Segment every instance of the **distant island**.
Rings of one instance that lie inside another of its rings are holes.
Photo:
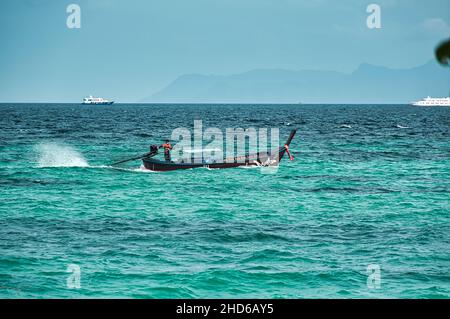
[[[448,96],[448,90],[450,86],[450,77],[447,70],[439,66],[437,62],[433,60],[421,66],[408,69],[394,69],[362,63],[354,72],[348,74],[330,71],[304,70],[297,71],[278,69],[260,69],[232,75],[213,75],[191,74],[181,76],[160,91],[142,100],[142,102],[163,103],[292,103],[296,104],[318,103],[407,103],[428,96]]]

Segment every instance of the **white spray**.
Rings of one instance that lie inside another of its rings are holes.
[[[82,155],[73,148],[69,146],[57,143],[42,143],[35,146],[35,149],[38,155],[37,161],[39,167],[85,167],[89,166],[88,162],[84,158]]]

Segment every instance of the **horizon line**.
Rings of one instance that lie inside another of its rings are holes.
[[[134,104],[143,105],[209,105],[213,104],[220,105],[255,105],[253,104],[262,105],[409,105],[413,102],[383,102],[379,103],[371,102],[327,102],[325,103],[315,102],[310,103],[290,102],[227,102],[115,102],[110,105],[87,105],[93,107],[120,105]],[[0,104],[61,104],[84,105],[80,102],[4,102],[0,101]]]

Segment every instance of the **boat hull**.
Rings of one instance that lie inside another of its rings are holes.
[[[205,162],[199,163],[176,163],[168,161],[162,161],[150,158],[148,159],[143,159],[143,164],[146,169],[154,171],[170,171],[184,169],[202,168],[217,169],[234,168],[244,166],[267,166],[269,158],[263,159],[259,159],[252,161],[248,160],[241,162],[231,162],[209,163]],[[278,165],[279,161],[271,157],[270,161],[270,165]]]
[[[91,102],[87,103],[80,103],[83,105],[111,105],[115,102],[112,101],[108,101],[110,102],[99,102],[95,103]]]
[[[277,166],[287,151],[290,144],[296,133],[296,130],[292,130],[289,137],[284,146],[276,149],[268,153],[263,153],[263,152],[235,158],[230,160],[225,160],[219,163],[215,162],[210,163],[206,162],[198,163],[193,162],[187,163],[177,163],[169,161],[163,161],[151,158],[142,158],[143,165],[146,169],[154,171],[170,171],[184,169],[202,168],[217,169],[233,168],[247,166],[247,167],[256,166]]]

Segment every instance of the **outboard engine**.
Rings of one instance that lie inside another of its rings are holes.
[[[158,146],[154,144],[150,146],[150,152],[153,153],[157,153],[158,151]]]

